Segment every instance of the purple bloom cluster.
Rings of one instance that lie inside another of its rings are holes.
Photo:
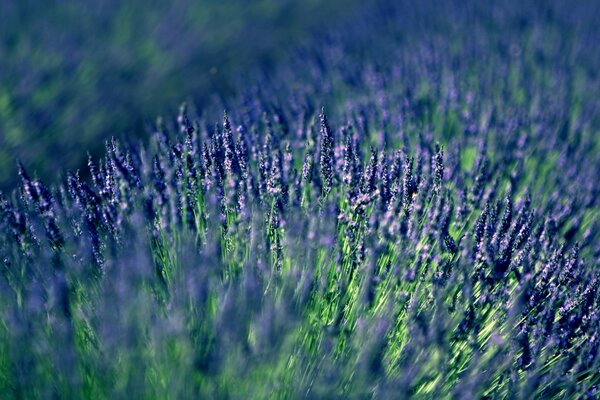
[[[22,185],[10,195],[0,197],[0,339],[0,383],[16,397],[49,397],[64,389],[76,395],[235,398],[253,397],[310,398],[342,397],[595,398],[600,384],[600,269],[600,192],[595,182],[600,164],[593,112],[594,100],[584,96],[580,109],[573,110],[571,94],[561,74],[520,87],[510,81],[529,70],[500,61],[479,42],[455,51],[434,35],[415,48],[399,46],[394,23],[406,19],[392,5],[366,17],[366,23],[381,23],[380,31],[394,46],[382,43],[372,46],[334,36],[277,70],[269,79],[257,77],[254,86],[238,99],[215,100],[214,109],[199,111],[183,106],[175,119],[158,121],[148,145],[136,147],[109,140],[102,160],[89,159],[89,171],[69,173],[63,183],[50,188],[18,166]],[[475,85],[468,74],[485,54],[496,67],[482,71]],[[549,65],[523,57],[522,61],[546,70]],[[378,66],[368,54],[386,55]],[[322,102],[336,96],[344,98],[342,102]],[[297,88],[296,81],[318,82]],[[442,45],[445,56],[431,50]],[[410,82],[398,87],[399,76]],[[466,57],[454,59],[452,50]]]

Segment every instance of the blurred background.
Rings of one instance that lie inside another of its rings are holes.
[[[386,83],[388,93],[415,92],[417,107],[432,107],[426,93],[445,78],[454,75],[458,85],[464,84],[499,107],[503,96],[518,94],[507,103],[527,108],[525,93],[534,97],[532,89],[544,91],[543,99],[556,106],[558,112],[546,110],[544,118],[566,119],[572,131],[578,119],[589,122],[591,135],[597,135],[600,86],[598,32],[600,2],[583,0],[508,0],[494,5],[474,0],[372,0],[364,2],[357,0],[77,0],[0,0],[0,190],[10,191],[18,180],[16,160],[21,160],[30,173],[51,184],[58,182],[65,171],[81,169],[85,176],[88,151],[95,159],[103,153],[105,140],[113,136],[133,145],[147,137],[158,116],[173,119],[184,100],[200,110],[210,110],[235,98],[265,83],[272,86],[267,96],[277,97],[278,86],[301,86],[317,103],[346,109],[346,102],[380,101],[378,96],[366,91],[369,85],[355,85],[364,75],[377,75],[378,68],[393,81]],[[329,83],[315,77],[326,68]],[[393,70],[404,70],[400,79],[394,78]]]
[[[107,137],[142,139],[158,115],[173,116],[182,101],[190,101],[199,108],[217,94],[222,97],[235,94],[239,83],[253,70],[259,68],[264,73],[289,47],[335,22],[361,12],[358,0],[253,0],[181,0],[177,1],[149,0],[120,1],[116,0],[45,1],[1,0],[0,5],[0,189],[8,190],[17,182],[16,159],[21,160],[33,174],[49,182],[57,182],[60,172],[84,167],[88,151],[94,156],[100,155]]]

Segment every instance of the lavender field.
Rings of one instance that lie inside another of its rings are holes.
[[[272,47],[272,57],[252,57],[258,50],[250,46],[237,66],[233,56],[220,83],[199,84],[192,64],[185,71],[197,93],[183,95],[152,123],[125,125],[136,133],[90,130],[90,139],[73,147],[79,155],[40,152],[9,162],[0,204],[0,399],[596,399],[600,397],[600,25],[600,5],[590,1],[418,2],[377,0],[337,14],[333,9],[288,15],[296,27],[285,45]],[[58,145],[84,130],[99,101],[98,126],[121,126],[123,108],[111,113],[100,91],[83,118],[41,140]],[[165,78],[138,90],[154,90],[140,102],[153,109],[171,81]],[[37,142],[26,134],[19,136],[18,157]],[[134,105],[140,92],[136,89],[123,101]],[[0,85],[0,121],[5,110]],[[68,169],[84,158],[86,166]]]

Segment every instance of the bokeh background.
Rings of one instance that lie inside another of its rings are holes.
[[[302,49],[317,49],[338,30],[345,40],[332,38],[332,43],[344,43],[344,62],[376,66],[400,53],[408,65],[428,51],[443,51],[454,60],[445,67],[461,70],[460,78],[475,85],[488,79],[488,86],[499,90],[489,98],[498,99],[505,85],[515,93],[537,84],[558,98],[569,97],[574,110],[562,110],[567,114],[584,114],[593,131],[599,124],[600,75],[596,67],[600,62],[599,30],[600,2],[583,0],[511,1],[493,5],[472,0],[427,1],[385,0],[252,0],[144,0],[119,1],[115,0],[0,0],[0,190],[10,191],[18,181],[16,160],[21,160],[32,174],[51,184],[59,182],[66,171],[81,169],[85,176],[88,151],[95,159],[103,154],[105,140],[113,136],[128,144],[146,140],[157,117],[173,117],[184,100],[199,110],[248,91],[253,82],[282,82],[294,75],[321,104],[331,105],[345,83],[342,78],[336,90],[324,87],[312,77],[311,66],[303,64]],[[400,82],[400,87],[423,86],[409,80]],[[366,17],[376,8],[378,14],[373,18]],[[548,89],[559,82],[562,89]],[[338,61],[324,60],[333,66]],[[416,62],[415,70],[424,68]],[[360,96],[351,98],[360,103]]]
[[[101,154],[106,139],[112,136],[123,139],[144,139],[148,126],[160,115],[174,114],[182,100],[201,107],[216,96],[225,97],[234,94],[246,77],[259,68],[264,74],[291,47],[339,20],[360,16],[362,7],[357,0],[320,1],[316,0],[222,0],[182,1],[145,0],[123,1],[115,0],[49,1],[1,0],[0,5],[0,189],[8,190],[17,182],[16,159],[21,160],[31,171],[48,182],[58,182],[60,172],[84,167],[89,152],[94,156]]]

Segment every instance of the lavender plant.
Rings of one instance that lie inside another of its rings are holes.
[[[535,29],[553,30],[553,16],[532,14],[533,28],[516,59],[506,60],[487,45],[495,40],[501,48],[515,40],[510,31],[502,38],[488,25],[476,42],[457,50],[433,32],[414,45],[398,39],[398,22],[423,23],[422,14],[404,15],[404,8],[385,3],[338,36],[333,32],[323,42],[304,49],[267,79],[258,75],[241,97],[221,100],[202,112],[183,105],[175,118],[158,121],[148,145],[136,146],[109,140],[102,159],[89,158],[89,171],[69,173],[61,185],[47,186],[19,164],[20,187],[0,198],[0,392],[11,398],[404,398],[596,399],[600,382],[600,240],[600,203],[596,179],[600,171],[598,100],[582,88],[597,88],[597,77],[572,73],[574,58],[598,66],[597,51],[585,59],[585,24],[557,49]],[[472,4],[457,16],[463,19],[485,12]],[[493,9],[509,23],[520,20],[507,9]],[[460,41],[467,33],[453,26],[451,38]],[[371,47],[372,31],[382,40]]]

